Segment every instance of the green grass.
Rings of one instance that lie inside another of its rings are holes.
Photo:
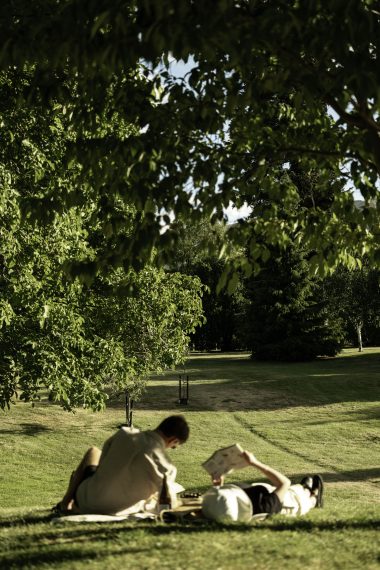
[[[186,414],[191,427],[191,438],[187,444],[171,453],[178,468],[178,480],[187,488],[205,490],[209,484],[207,475],[199,466],[217,447],[239,442],[265,462],[283,471],[295,481],[307,473],[321,472],[326,482],[326,507],[297,520],[276,516],[260,524],[221,526],[206,522],[167,525],[158,523],[58,524],[51,522],[49,509],[61,496],[71,471],[89,444],[101,445],[124,419],[123,402],[112,402],[106,413],[94,414],[81,410],[71,415],[46,402],[35,405],[18,404],[2,415],[0,430],[1,467],[0,476],[0,567],[6,569],[84,569],[89,565],[96,569],[146,568],[191,569],[211,568],[304,569],[323,569],[378,568],[380,559],[377,537],[380,520],[379,414],[380,378],[380,349],[366,349],[363,353],[347,350],[338,358],[298,364],[274,364],[254,363],[244,354],[193,355],[185,367],[191,381],[189,406],[177,407],[178,371],[153,378],[143,399],[135,408],[134,424],[141,429],[153,427],[165,416],[179,410]],[[247,469],[230,476],[231,481],[260,481],[257,471]]]

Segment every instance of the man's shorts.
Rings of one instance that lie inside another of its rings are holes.
[[[280,513],[282,508],[282,504],[275,492],[271,492],[263,485],[258,485],[260,484],[249,487],[243,489],[250,499],[252,503],[253,509],[253,514],[265,513],[274,514]]]

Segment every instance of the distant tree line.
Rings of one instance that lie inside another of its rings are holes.
[[[254,358],[264,360],[298,361],[312,359],[318,356],[335,356],[343,346],[357,346],[360,351],[366,345],[380,345],[380,271],[371,268],[364,257],[362,266],[350,270],[340,265],[331,275],[324,277],[310,273],[310,258],[313,254],[303,250],[302,246],[290,243],[284,250],[274,247],[268,248],[269,257],[260,271],[248,277],[241,275],[233,292],[228,293],[226,289],[218,290],[218,284],[223,274],[223,262],[208,252],[207,240],[218,240],[217,232],[206,220],[195,226],[182,225],[182,237],[178,250],[178,260],[187,252],[186,263],[182,263],[181,271],[198,276],[206,288],[202,298],[205,322],[190,336],[192,349],[201,351],[218,350],[225,351],[250,350]],[[203,241],[195,245],[194,238],[203,235]],[[247,255],[245,250],[235,252],[236,255]]]

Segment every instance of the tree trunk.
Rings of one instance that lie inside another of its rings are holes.
[[[134,401],[129,391],[126,388],[125,393],[125,399],[126,419],[126,424],[124,424],[128,427],[133,427],[133,411]]]
[[[359,322],[356,326],[357,335],[358,339],[358,346],[359,352],[362,352],[363,348],[362,341],[362,333],[361,335],[362,328],[362,324],[360,323]]]

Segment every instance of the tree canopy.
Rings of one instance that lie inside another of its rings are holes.
[[[380,207],[378,181],[380,169],[380,68],[379,64],[380,8],[378,0],[320,2],[310,1],[225,0],[218,2],[199,0],[144,0],[124,1],[39,0],[34,2],[3,0],[0,10],[0,66],[9,76],[16,104],[31,109],[40,104],[65,116],[65,127],[71,135],[62,149],[62,164],[75,175],[69,188],[57,175],[32,202],[20,195],[27,212],[40,218],[75,201],[87,200],[90,192],[99,205],[97,216],[102,221],[107,243],[90,265],[81,262],[88,274],[105,265],[139,266],[150,258],[152,249],[157,248],[156,262],[166,264],[176,244],[176,231],[171,226],[171,213],[184,215],[190,220],[207,214],[213,221],[224,218],[224,208],[231,203],[237,206],[257,200],[262,192],[272,201],[263,218],[238,223],[230,232],[236,244],[245,244],[249,236],[250,260],[233,258],[230,272],[242,266],[248,275],[268,257],[268,245],[281,248],[294,241],[315,252],[311,267],[327,272],[339,263],[353,267],[365,253],[373,264],[380,264],[378,212]],[[288,162],[298,160],[304,172],[319,170],[319,190],[327,197],[328,208],[310,201],[285,221],[277,213],[283,203],[298,203],[298,191],[286,171]],[[113,232],[118,220],[107,206],[116,196],[137,211],[135,231],[122,237],[114,248]],[[193,62],[185,78],[175,78],[170,65],[171,58]],[[355,208],[351,189],[359,190],[365,202],[362,209]],[[13,124],[4,117],[1,127],[12,135]],[[29,82],[17,83],[17,73],[28,72]]]
[[[127,388],[134,397],[139,396],[150,373],[157,373],[183,361],[188,349],[189,335],[201,320],[202,311],[200,282],[195,278],[147,266],[138,272],[131,270],[127,273],[121,268],[109,271],[107,276],[99,276],[87,287],[77,278],[68,281],[63,272],[63,261],[81,253],[91,257],[96,254],[96,232],[91,223],[91,212],[71,209],[69,213],[62,213],[53,223],[41,228],[29,222],[20,222],[20,215],[11,194],[3,199],[0,217],[1,224],[0,319],[0,343],[1,359],[0,408],[5,408],[18,397],[26,401],[33,401],[45,394],[68,410],[81,406],[98,410],[103,407],[110,394]]]
[[[126,267],[109,268],[95,277],[93,269],[106,248],[109,255],[117,252],[124,240],[135,231],[136,210],[115,195],[108,197],[95,194],[89,183],[78,186],[79,161],[74,160],[66,169],[65,150],[75,137],[62,106],[38,104],[20,106],[14,98],[18,91],[30,86],[31,76],[29,71],[10,70],[0,74],[0,119],[3,136],[0,147],[0,178],[2,189],[0,200],[0,408],[6,408],[17,396],[26,401],[33,401],[46,394],[68,410],[81,406],[102,409],[110,393],[127,388],[134,397],[139,395],[149,374],[177,364],[186,356],[190,334],[201,319],[201,286],[198,279],[158,269],[149,263],[139,270]],[[114,116],[109,127],[122,138],[129,128]],[[49,203],[58,193],[54,211],[49,208]],[[70,203],[59,202],[60,193],[64,194]],[[105,130],[107,125],[99,123],[99,130]],[[65,270],[70,265],[70,276]]]

